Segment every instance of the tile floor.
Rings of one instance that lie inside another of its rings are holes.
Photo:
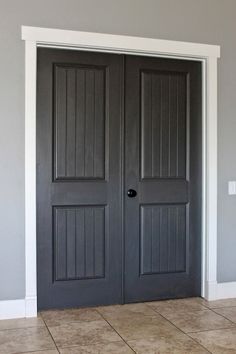
[[[218,354],[236,354],[236,299],[223,300],[208,302],[200,298],[164,301],[81,309],[46,311],[39,313],[38,318],[26,319],[4,320],[0,321],[0,354],[26,353],[45,354],[129,354],[135,353],[142,354],[205,354],[209,353]]]

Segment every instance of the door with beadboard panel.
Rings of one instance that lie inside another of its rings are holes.
[[[183,60],[155,58],[54,49],[38,48],[37,138],[37,251],[38,273],[38,309],[99,305],[184,297],[200,295],[201,263],[201,63]]]
[[[68,50],[38,48],[37,142],[37,240],[38,284],[38,309],[96,305],[121,302],[122,253],[121,242],[121,155],[121,83],[123,58],[117,55],[90,53]]]
[[[138,194],[133,197],[126,196],[125,273],[125,301],[130,302],[194,296],[200,295],[201,264],[201,64],[197,62],[191,62],[183,60],[176,60],[127,56],[125,70],[125,135],[126,139],[125,170],[125,179],[126,191],[133,189]]]

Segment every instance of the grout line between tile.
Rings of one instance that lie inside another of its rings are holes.
[[[210,308],[204,308],[206,309],[198,310],[194,310],[190,312],[198,312],[205,311],[207,310],[216,314],[217,315],[222,317],[230,322],[234,325],[236,326],[236,322],[235,322],[231,320],[225,316],[216,312],[217,311],[213,311],[215,310]],[[149,304],[146,305],[149,306],[156,312],[156,313],[160,315],[166,319],[167,319],[164,314],[162,314],[159,312],[153,307]],[[202,331],[190,332],[187,333],[195,333],[199,332],[208,331],[208,330],[200,330]],[[229,327],[221,327],[223,328],[219,328],[222,329],[226,329]],[[183,311],[185,313],[189,311]],[[211,329],[209,330],[214,330],[215,329]],[[172,323],[170,320],[169,321]],[[204,306],[203,304],[202,306]],[[231,326],[230,328],[232,328]]]
[[[182,330],[179,328],[169,320],[159,313],[154,309],[154,311],[164,319],[167,321],[177,329],[185,335],[192,340],[201,347],[209,353],[212,354],[214,353],[211,352],[205,347],[196,340],[190,336]]]
[[[189,334],[194,334],[206,332],[210,332],[220,330],[225,330],[236,329],[236,326],[231,326],[233,327],[225,327],[217,328],[209,329],[194,331],[189,332],[185,332],[185,333],[191,335]]]
[[[103,314],[99,312],[100,311],[96,309],[96,310],[106,322],[118,335],[121,339],[132,351],[132,352],[136,353],[136,351],[134,351],[134,350],[128,343],[120,334],[111,324],[103,315]]]
[[[209,308],[204,305],[200,304],[203,308],[204,307],[205,308],[192,310],[190,311],[194,312],[199,312],[209,310],[211,309]],[[148,307],[152,308],[156,313],[161,314],[154,308],[156,307],[154,307],[149,303],[145,303]],[[170,300],[163,300],[165,301],[169,301]],[[182,312],[187,312],[185,311],[184,311]],[[173,300],[172,300],[171,301],[175,301]]]
[[[216,312],[215,310],[230,307],[236,307],[236,306],[231,306],[215,308],[210,308],[205,305],[201,304],[202,307],[203,305],[203,309],[194,311],[195,312],[203,311],[208,310],[224,318],[230,322],[233,326],[229,328],[230,327],[225,327],[221,328],[204,330],[198,331],[192,331],[187,333],[178,327],[168,319],[166,318],[164,314],[162,314],[155,309],[151,304],[147,303],[145,303],[145,305],[153,310],[155,314],[157,314],[167,321],[178,330],[196,343],[199,347],[201,347],[208,352],[212,354],[208,349],[198,342],[198,341],[191,337],[191,334],[197,333],[204,332],[219,330],[229,330],[236,327],[236,323],[229,319],[223,315]],[[60,351],[53,337],[47,324],[42,315],[40,315],[40,317],[45,325],[40,326],[33,326],[18,328],[3,329],[1,330],[0,331],[11,330],[19,329],[36,328],[44,328],[44,326],[45,326],[49,333],[56,348],[55,348],[58,353],[60,353]],[[135,351],[129,344],[112,325],[97,308],[93,308],[101,317],[118,335],[125,344],[131,349],[133,353],[137,353]],[[155,316],[154,314],[152,315],[146,315],[144,316],[151,317]],[[76,322],[84,322],[82,321],[72,321],[69,323]],[[31,351],[33,354],[34,352]],[[52,350],[54,349],[49,349]]]
[[[201,303],[199,303],[199,305],[204,308],[201,310],[210,310],[208,309],[210,308],[205,305]]]
[[[21,353],[27,354],[40,353],[40,352],[44,353],[46,351],[54,351],[52,350],[56,351],[55,350],[60,354],[57,349],[53,348],[54,349],[40,349],[35,351],[33,350],[34,351],[31,350],[30,352],[26,351],[28,352],[23,351],[25,352],[18,352],[15,354],[23,354]]]
[[[213,310],[215,309],[211,309],[212,312],[224,318],[230,322],[235,326],[236,326],[236,323],[225,316],[216,312],[216,311]]]
[[[47,326],[51,327],[55,327],[59,325],[61,326],[74,323],[87,323],[97,321],[101,321],[101,319],[95,319],[93,320],[72,320],[64,322],[57,324],[50,324]],[[46,321],[45,322],[46,324]]]
[[[46,320],[45,322],[42,316],[42,319],[49,333],[49,334],[51,337],[55,346],[58,353],[60,353],[60,351],[52,335],[48,326],[47,325]]]
[[[119,344],[122,342],[119,340],[114,341],[105,343],[103,342],[98,342],[90,344],[81,344],[83,345],[79,344],[70,346],[70,345],[64,347],[64,345],[61,349],[63,350],[70,349],[75,349],[83,347],[86,348],[90,346],[93,346],[111,344],[117,343]],[[122,341],[123,342],[124,342],[123,338]],[[32,352],[28,353],[31,354],[31,353]]]

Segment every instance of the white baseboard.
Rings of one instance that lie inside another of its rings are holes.
[[[18,300],[12,300],[0,301],[0,319],[5,319],[18,318],[25,317],[25,301],[24,299],[20,299]]]
[[[12,300],[8,300],[0,301],[0,320],[7,319],[21,318],[28,317],[36,317],[37,315],[37,298],[35,297],[29,297],[31,298]]]
[[[211,282],[206,282],[205,289],[205,298],[210,301],[213,300],[217,300],[231,298],[236,298],[236,282],[227,282],[223,283]]]
[[[0,301],[0,320],[5,319],[9,319],[29,317],[37,317],[37,297],[28,297],[24,299]],[[236,282],[227,282],[223,283],[211,282],[207,282],[205,286],[205,295],[204,297],[208,300],[215,300],[231,298],[236,298]]]
[[[205,292],[203,297],[207,300],[209,301],[214,300],[218,299],[216,298],[217,294],[217,285],[218,285],[216,281],[206,281],[205,288]]]
[[[232,298],[236,298],[236,282],[227,282],[223,283],[218,283],[217,286],[217,299],[223,299]]]
[[[26,297],[25,300],[25,317],[36,317],[37,315],[37,297]]]

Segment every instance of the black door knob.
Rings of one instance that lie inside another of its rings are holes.
[[[136,197],[137,193],[135,190],[131,189],[130,188],[127,192],[128,197],[132,198]]]

